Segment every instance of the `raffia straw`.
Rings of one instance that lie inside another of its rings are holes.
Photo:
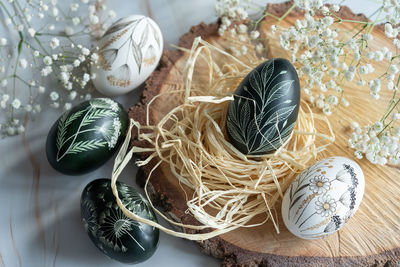
[[[141,125],[131,118],[128,134],[116,158],[112,175],[112,190],[118,205],[126,216],[132,219],[155,227],[174,236],[195,240],[205,240],[241,227],[253,227],[261,225],[271,218],[277,233],[279,228],[273,206],[283,195],[284,190],[300,171],[305,169],[309,163],[334,140],[334,134],[326,117],[313,113],[306,103],[302,103],[295,128],[289,139],[275,153],[261,156],[246,156],[231,145],[225,136],[225,119],[228,103],[234,99],[230,88],[236,88],[243,77],[262,61],[258,60],[248,65],[226,52],[204,41],[200,38],[196,38],[187,61],[184,91],[166,92],[177,97],[182,97],[182,103],[170,111],[155,125],[149,125],[150,108],[153,102],[162,95],[157,96],[147,105],[147,125]],[[153,221],[142,218],[131,212],[121,203],[116,186],[116,182],[120,174],[135,153],[151,153],[147,159],[137,162],[139,166],[147,165],[151,160],[157,160],[146,181],[145,192],[150,204],[158,214],[172,224],[184,228],[198,231],[207,229],[201,233],[194,234],[178,232],[167,228]],[[188,211],[203,225],[187,225],[171,220],[153,206],[147,191],[147,187],[153,171],[162,164],[167,165],[186,195]],[[209,71],[209,85],[204,88],[191,88],[196,63],[202,61],[207,63]],[[138,129],[138,139],[146,141],[150,146],[129,148],[133,126]],[[223,56],[232,63],[219,66],[213,57],[215,53]],[[317,120],[326,125],[324,133],[317,131],[315,124]],[[184,185],[191,189],[192,197],[189,197],[183,186]],[[257,215],[258,221],[253,220]]]

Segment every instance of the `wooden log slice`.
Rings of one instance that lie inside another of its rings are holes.
[[[392,166],[379,166],[370,164],[365,158],[357,161],[364,171],[366,182],[364,199],[357,213],[339,232],[320,240],[306,241],[293,236],[281,223],[280,227],[281,233],[277,234],[271,222],[255,228],[242,228],[205,241],[198,242],[203,252],[224,260],[221,266],[395,266],[400,258],[400,169]],[[345,156],[353,159],[353,150],[348,147],[347,142],[351,132],[347,125],[356,118],[361,126],[379,119],[386,106],[386,101],[391,97],[391,93],[381,93],[381,101],[372,103],[367,88],[345,88],[346,97],[353,105],[331,116],[330,120],[335,131],[336,141],[323,153],[319,155],[319,159],[329,156]],[[187,58],[185,54],[179,51],[165,51],[159,67],[148,80],[140,103],[130,109],[129,115],[144,125],[146,121],[146,106],[153,97],[161,93],[185,88],[182,77]],[[167,215],[176,221],[188,224],[200,224],[187,212],[186,199],[181,187],[171,173],[168,166],[162,164],[153,174],[148,188],[154,203],[162,208]],[[190,49],[194,38],[200,36],[212,44],[228,49],[229,43],[217,34],[218,24],[200,24],[181,37],[179,46]],[[150,108],[150,123],[157,123],[170,109],[178,104],[178,99],[171,97],[166,99],[155,101]],[[289,57],[283,50],[279,48],[279,43],[268,33],[271,24],[276,23],[268,17],[261,26],[261,31],[268,40],[270,57]],[[392,46],[391,41],[386,38],[381,27],[376,27],[372,33],[375,38],[371,45],[375,47]],[[267,12],[280,16],[290,7],[290,3],[268,5]],[[347,7],[342,7],[339,16],[359,20],[367,20],[363,15],[355,15]],[[302,13],[295,9],[280,25],[285,26],[291,25]],[[143,180],[155,164],[154,162],[142,168],[142,174],[138,175],[138,182],[143,185]],[[386,66],[374,64],[377,73],[384,71]],[[147,145],[134,139],[131,144],[143,146]],[[351,27],[341,23],[338,27]],[[180,229],[192,233],[192,230]],[[133,137],[137,135],[134,129]]]

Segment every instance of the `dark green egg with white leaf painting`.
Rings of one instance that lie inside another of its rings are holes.
[[[133,264],[143,262],[152,256],[157,248],[159,239],[159,230],[151,226],[136,221],[131,219],[124,214],[117,204],[115,197],[112,192],[110,179],[98,179],[89,183],[82,192],[81,199],[81,216],[84,227],[90,238],[97,248],[110,258],[124,263]],[[120,199],[126,208],[133,213],[143,218],[157,222],[157,219],[147,200],[138,192],[133,188],[121,182],[117,182],[117,188]]]
[[[282,58],[275,58],[262,63],[250,72],[243,80],[234,93],[234,100],[229,105],[226,124],[228,137],[232,145],[241,152],[247,155],[262,155],[274,152],[288,139],[296,124],[300,103],[300,86],[298,76],[296,71],[292,64],[287,60]]]
[[[47,159],[53,168],[62,173],[69,175],[77,175],[89,172],[101,166],[109,159],[113,156],[124,137],[128,126],[128,116],[126,112],[120,104],[108,98],[96,98],[82,103],[63,114],[53,125],[47,137],[46,146]]]

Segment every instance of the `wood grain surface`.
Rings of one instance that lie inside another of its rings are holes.
[[[320,240],[302,240],[289,233],[281,222],[280,227],[281,233],[277,234],[271,222],[255,228],[242,228],[220,236],[199,243],[204,252],[223,259],[222,266],[384,266],[394,266],[400,258],[400,196],[400,170],[393,166],[379,166],[370,164],[366,159],[356,161],[364,171],[366,182],[365,193],[362,204],[356,214],[339,232]],[[353,151],[347,144],[351,131],[348,126],[354,119],[362,125],[373,122],[379,119],[386,106],[385,102],[391,97],[391,92],[382,92],[380,101],[372,102],[368,88],[359,88],[348,84],[345,88],[346,98],[350,100],[351,106],[335,113],[329,118],[336,134],[335,143],[317,157],[320,159],[331,156],[342,156],[353,158]],[[153,97],[161,93],[184,88],[183,73],[187,58],[185,53],[178,51],[165,51],[159,67],[148,80],[140,103],[130,109],[130,116],[144,124],[146,116],[146,106]],[[185,212],[187,208],[185,196],[180,186],[166,165],[162,164],[152,175],[148,189],[155,204],[160,206],[169,217],[177,221],[189,224],[199,224],[191,215]],[[192,28],[190,32],[181,37],[179,46],[190,48],[194,38],[198,36],[219,47],[229,51],[230,41],[217,35],[218,24],[201,24]],[[270,26],[276,23],[273,18],[267,17],[262,24],[260,30],[267,41],[269,57],[282,57],[289,58],[287,52],[281,49],[276,38],[269,33]],[[155,101],[150,108],[150,123],[157,123],[167,111],[178,104],[178,98],[169,97]],[[386,46],[392,49],[394,45],[385,37],[382,27],[378,26],[372,32],[374,39],[371,44],[372,48]],[[290,3],[268,5],[267,12],[280,16],[290,7]],[[363,15],[354,15],[347,7],[342,7],[339,16],[343,18],[366,20]],[[295,9],[280,25],[284,27],[293,24],[296,19],[301,17],[302,13]],[[142,168],[142,172],[138,176],[138,182],[143,184],[143,180],[152,168],[154,162]],[[374,66],[377,73],[385,72],[386,66],[382,63]],[[342,23],[337,25],[348,31],[353,30],[354,25]],[[205,80],[207,75],[199,73],[196,79],[199,85],[203,76]],[[133,139],[132,145],[146,146],[146,144]],[[279,202],[276,208],[280,214],[280,207]],[[194,231],[181,228],[189,233]]]

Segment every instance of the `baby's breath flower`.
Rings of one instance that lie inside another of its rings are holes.
[[[90,79],[90,75],[87,73],[86,72],[83,76],[83,78],[82,78],[84,82],[88,82]]]
[[[81,49],[81,51],[84,56],[88,56],[90,54],[90,50],[84,47]]]
[[[390,65],[388,72],[391,74],[397,74],[399,70],[396,65],[392,64],[393,65]]]
[[[263,53],[265,48],[264,48],[263,44],[259,43],[258,43],[255,48],[257,53],[262,54]]]
[[[60,107],[60,103],[58,102],[54,102],[50,104],[51,107],[55,109],[58,109]]]
[[[7,40],[7,39],[3,37],[1,38],[0,39],[0,46],[6,46],[8,41]]]
[[[393,81],[389,81],[387,84],[387,89],[391,91],[394,89],[394,82]]]
[[[363,157],[363,155],[361,151],[358,150],[354,152],[354,156],[358,159],[362,159]]]
[[[69,98],[68,96],[69,100],[71,100],[72,101],[76,99],[77,95],[77,92],[75,91],[71,91],[69,94]]]
[[[376,132],[381,132],[383,130],[383,126],[384,127],[382,122],[379,121],[375,123],[373,127],[373,128],[375,131]]]
[[[376,51],[374,57],[375,60],[378,61],[382,61],[384,58],[384,54],[380,51]]]
[[[60,41],[56,38],[52,38],[51,43],[50,41],[50,46],[52,49],[56,49],[60,44]]]
[[[52,13],[54,17],[57,17],[59,13],[59,12],[58,8],[54,7],[53,6]]]
[[[19,109],[21,106],[21,101],[19,99],[15,98],[12,102],[11,104],[14,109]]]
[[[6,87],[8,83],[7,79],[4,79],[0,81],[0,87]]]
[[[51,66],[47,66],[45,67],[41,70],[41,74],[44,78],[45,77],[52,73],[52,71],[53,71]]]
[[[399,138],[400,138],[400,126],[399,126],[397,127],[396,127],[394,131],[394,135]]]
[[[92,24],[98,24],[99,23],[99,19],[98,16],[94,15],[91,15],[90,14],[89,19]]]
[[[29,28],[28,31],[29,35],[32,37],[34,37],[36,33],[36,32],[33,28]]]
[[[271,32],[274,36],[277,30],[277,26],[276,25],[272,25],[271,28]]]
[[[51,57],[49,56],[45,56],[47,57],[44,57],[43,61],[45,64],[49,66],[53,64],[53,61]]]
[[[68,111],[69,110],[72,108],[72,104],[68,102],[64,104],[64,110]]]
[[[237,26],[237,32],[242,34],[247,33],[248,29],[248,28],[245,24],[241,24]]]
[[[396,112],[394,114],[393,112],[392,119],[392,120],[397,121],[395,120],[400,120],[400,113]]]
[[[95,63],[97,63],[97,62],[99,58],[98,54],[97,53],[93,53],[91,56],[91,61]]]
[[[74,29],[71,27],[67,26],[66,28],[65,26],[65,34],[68,36],[70,36],[74,34]]]
[[[70,8],[72,12],[74,12],[78,10],[79,6],[79,4],[77,3],[72,3],[71,5],[70,3]]]
[[[78,17],[74,17],[72,20],[72,21],[75,26],[79,24],[80,22],[80,18]]]
[[[258,38],[260,35],[259,31],[251,31],[250,36],[250,38],[254,40]]]
[[[247,47],[244,45],[242,45],[241,48],[241,53],[244,55],[248,54],[247,53]]]
[[[53,101],[55,101],[59,99],[59,94],[57,92],[53,91],[52,91],[49,96],[51,97],[49,98]]]
[[[110,18],[114,18],[116,15],[115,11],[114,10],[110,10],[108,13],[108,15]]]
[[[15,134],[16,131],[14,127],[10,126],[7,128],[7,134],[10,136],[16,135]]]

